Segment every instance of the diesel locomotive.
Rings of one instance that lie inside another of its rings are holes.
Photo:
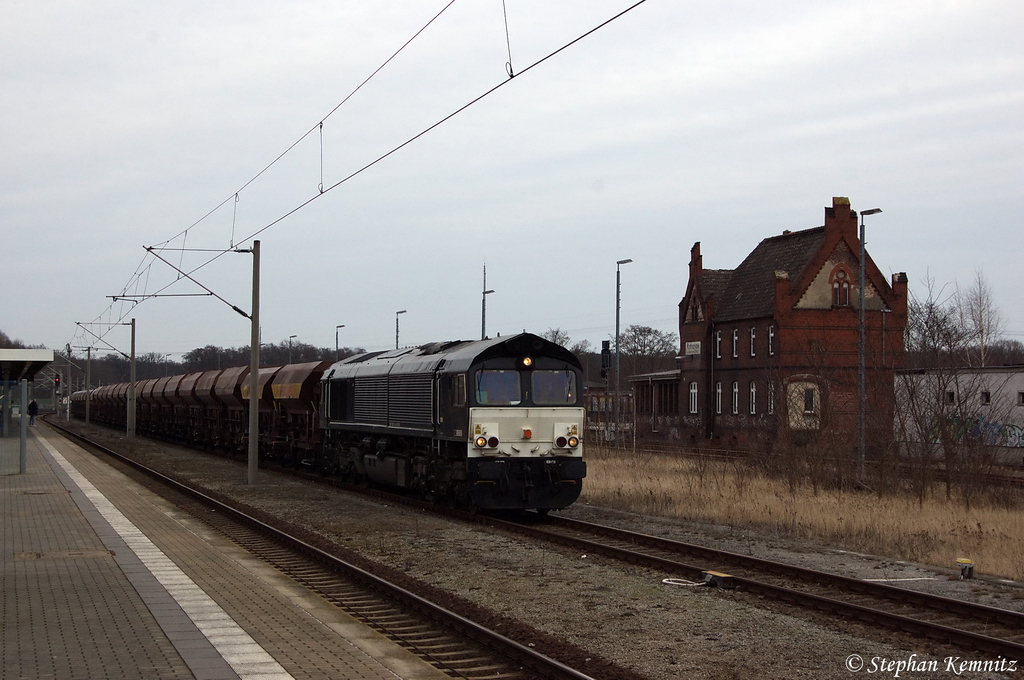
[[[484,509],[535,509],[542,512],[567,507],[578,498],[586,472],[583,451],[584,418],[581,364],[571,352],[536,335],[526,333],[477,341],[438,342],[412,348],[354,355],[343,360],[260,368],[259,382],[260,457],[340,476],[409,490],[438,501]],[[136,425],[140,434],[238,453],[248,450],[249,369],[241,367],[138,382]],[[93,420],[116,426],[124,424],[127,408],[127,384],[102,387],[73,395],[72,413],[82,418],[88,397]]]

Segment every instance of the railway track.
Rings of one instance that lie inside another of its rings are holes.
[[[491,516],[465,513],[378,490],[361,490],[392,503],[401,503],[492,526],[536,540],[559,544],[573,549],[655,569],[673,577],[684,577],[696,584],[730,588],[870,625],[900,631],[939,642],[958,649],[976,651],[1024,662],[1024,614],[776,562],[555,516],[519,521],[507,521]],[[315,475],[299,473],[306,478],[324,480]]]
[[[693,583],[741,590],[784,602],[924,637],[956,647],[1024,661],[1024,614],[1016,612],[815,570],[561,517],[550,517],[525,523],[503,521],[490,518],[480,520],[507,530],[593,554],[597,554],[663,571],[674,576],[687,576]]]
[[[113,450],[64,428],[51,421],[49,425],[78,442],[126,464],[167,489],[173,501],[223,533],[232,540],[332,602],[354,617],[410,650],[453,678],[508,680],[547,678],[555,680],[594,680],[590,676],[456,613],[412,591],[313,545],[266,521],[258,519],[143,465]]]

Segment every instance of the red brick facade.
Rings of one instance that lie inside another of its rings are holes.
[[[684,442],[762,449],[785,437],[806,443],[826,434],[842,445],[855,446],[858,411],[859,309],[860,292],[858,216],[846,198],[835,198],[825,213],[825,226],[764,239],[736,270],[704,270],[699,241],[692,247],[686,294],[680,304],[681,371],[680,376],[680,435]],[[894,370],[902,361],[907,308],[907,277],[901,272],[888,281],[868,255],[865,259],[865,359],[868,409],[874,430],[891,432],[891,399]]]

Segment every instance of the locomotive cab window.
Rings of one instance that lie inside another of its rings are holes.
[[[520,404],[522,400],[520,382],[520,376],[518,370],[499,370],[485,369],[477,372],[476,379],[476,402],[481,405],[513,406]]]
[[[532,374],[532,401],[538,405],[569,405],[575,403],[577,393],[575,375],[571,370],[534,370]]]
[[[451,377],[451,396],[452,406],[459,407],[465,406],[466,402],[466,378],[465,374],[458,374]]]

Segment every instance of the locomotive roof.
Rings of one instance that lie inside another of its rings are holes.
[[[395,372],[406,374],[437,371],[450,372],[460,372],[468,370],[473,363],[493,357],[529,355],[550,356],[563,360],[576,367],[580,366],[578,359],[573,354],[563,347],[531,333],[523,333],[511,336],[492,338],[476,341],[455,341],[431,343],[417,347],[355,355],[334,364],[324,372],[324,379],[360,376],[364,377],[387,374]]]

